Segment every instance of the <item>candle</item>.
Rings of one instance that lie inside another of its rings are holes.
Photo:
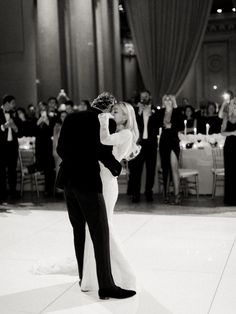
[[[206,134],[208,137],[209,133],[209,130],[210,126],[207,122],[206,127]]]
[[[184,127],[185,125],[184,130],[184,135],[187,135],[187,126],[186,128],[187,124],[187,120],[184,120]]]
[[[159,130],[159,136],[161,136],[162,132],[162,127],[160,127]]]
[[[194,127],[194,135],[197,135],[197,129],[198,128]]]

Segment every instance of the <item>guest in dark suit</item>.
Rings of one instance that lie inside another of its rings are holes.
[[[10,197],[13,199],[17,198],[16,187],[17,172],[16,172],[18,156],[18,127],[15,121],[14,115],[12,110],[15,106],[15,97],[10,95],[5,95],[2,101],[2,105],[0,109],[0,147],[1,151],[0,156],[0,202],[6,201],[7,195],[7,182],[6,178],[8,177],[9,191]]]
[[[106,210],[104,200],[102,193],[102,184],[100,174],[99,159],[109,169],[114,176],[119,176],[121,169],[121,165],[112,154],[112,147],[102,145],[99,138],[100,126],[98,118],[98,112],[92,111],[84,111],[71,113],[66,117],[62,126],[57,148],[57,153],[61,157],[62,161],[58,176],[57,187],[63,187],[65,194],[69,218],[73,228],[75,252],[77,259],[80,279],[82,279],[85,236],[85,225],[87,222],[93,243],[96,263],[99,289],[99,297],[103,299],[111,297],[118,298],[125,298],[134,295],[135,291],[125,290],[120,288],[115,285],[111,272],[109,241],[109,231]],[[114,103],[114,98],[105,93],[95,102],[96,107],[102,110],[106,110]],[[117,125],[113,125],[114,131]]]
[[[145,196],[147,201],[152,203],[153,199],[153,188],[155,176],[156,163],[157,155],[157,137],[159,130],[159,116],[158,111],[155,107],[151,105],[151,97],[149,91],[144,91],[140,93],[140,102],[135,109],[136,113],[136,118],[139,129],[140,139],[138,143],[142,147],[139,155],[133,160],[129,162],[130,175],[129,176],[128,189],[127,193],[132,195],[132,202],[139,202],[140,200],[141,178],[144,164],[146,164],[146,173]]]

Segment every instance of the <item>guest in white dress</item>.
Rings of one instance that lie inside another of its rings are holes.
[[[129,103],[121,102],[113,106],[112,113],[103,113],[99,115],[100,127],[100,137],[102,144],[113,146],[113,154],[118,161],[124,159],[129,160],[135,157],[140,152],[140,147],[136,145],[139,135],[138,128],[133,107]],[[108,169],[100,162],[102,185],[103,183],[103,194],[106,206],[110,235],[110,243],[111,263],[112,275],[116,284],[127,289],[136,289],[136,278],[133,271],[122,250],[122,247],[117,236],[116,236],[112,221],[114,209],[118,195],[118,185],[117,178],[113,176]],[[95,261],[91,238],[87,228],[86,233],[83,272],[81,287],[82,291],[96,290],[98,286],[96,272]],[[117,125],[116,133],[110,134],[109,129],[109,119],[113,118]]]

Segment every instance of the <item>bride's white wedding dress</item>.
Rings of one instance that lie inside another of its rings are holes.
[[[121,244],[114,229],[112,220],[114,209],[118,195],[118,185],[117,178],[113,176],[109,170],[99,161],[101,170],[100,174],[101,176],[103,187],[103,194],[107,211],[108,222],[109,226],[110,242],[111,268],[115,284],[123,288],[136,290],[136,278],[132,269],[123,252]],[[98,290],[98,284],[96,272],[96,267],[93,246],[87,225],[86,227],[86,236],[84,257],[83,276],[81,287],[82,290]],[[129,153],[133,140],[132,141],[133,136],[130,130],[124,129],[114,134],[109,134],[102,143],[104,144],[113,146],[113,154],[118,161],[121,161]]]
[[[108,219],[110,239],[111,268],[115,284],[123,288],[136,290],[136,277],[122,250],[122,246],[115,232],[112,221],[114,209],[118,195],[118,185],[117,178],[113,176],[109,170],[99,161],[101,171],[100,173],[103,186],[103,194],[106,206]],[[56,258],[44,260],[41,260],[34,264],[31,271],[36,274],[63,274],[76,275],[78,272],[78,268],[75,257],[69,257],[62,259]],[[90,290],[98,290],[98,285],[95,260],[93,246],[88,228],[86,225],[86,235],[83,272],[83,277],[81,285],[81,289],[85,291]],[[113,146],[113,154],[118,161],[121,161],[129,152],[132,146],[133,140],[133,136],[131,131],[127,129],[125,129],[113,134],[109,134],[103,142],[104,144]]]

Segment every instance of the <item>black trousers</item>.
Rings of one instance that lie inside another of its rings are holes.
[[[0,200],[2,200],[6,199],[7,193],[7,177],[8,179],[9,191],[12,196],[14,195],[16,191],[17,175],[17,170],[16,172],[18,157],[18,147],[16,143],[14,142],[6,142],[4,146],[3,152],[1,152],[0,161]]]
[[[85,242],[85,225],[87,222],[93,244],[96,262],[96,266],[99,289],[108,288],[114,285],[114,282],[111,271],[109,235],[109,230],[105,205],[102,194],[94,192],[81,192],[76,188],[68,185],[65,189],[65,194],[68,212],[70,221],[73,228],[75,250],[78,266],[80,279],[82,279],[83,271],[84,248]]]
[[[151,143],[147,140],[143,140],[142,147],[139,155],[133,160],[129,161],[128,166],[129,164],[129,172],[130,172],[129,176],[128,189],[127,193],[131,195],[139,196],[141,187],[141,181],[144,164],[146,164],[146,174],[145,195],[150,197],[153,193],[152,189],[154,184],[155,176],[156,165],[157,153],[157,146],[153,143]]]

